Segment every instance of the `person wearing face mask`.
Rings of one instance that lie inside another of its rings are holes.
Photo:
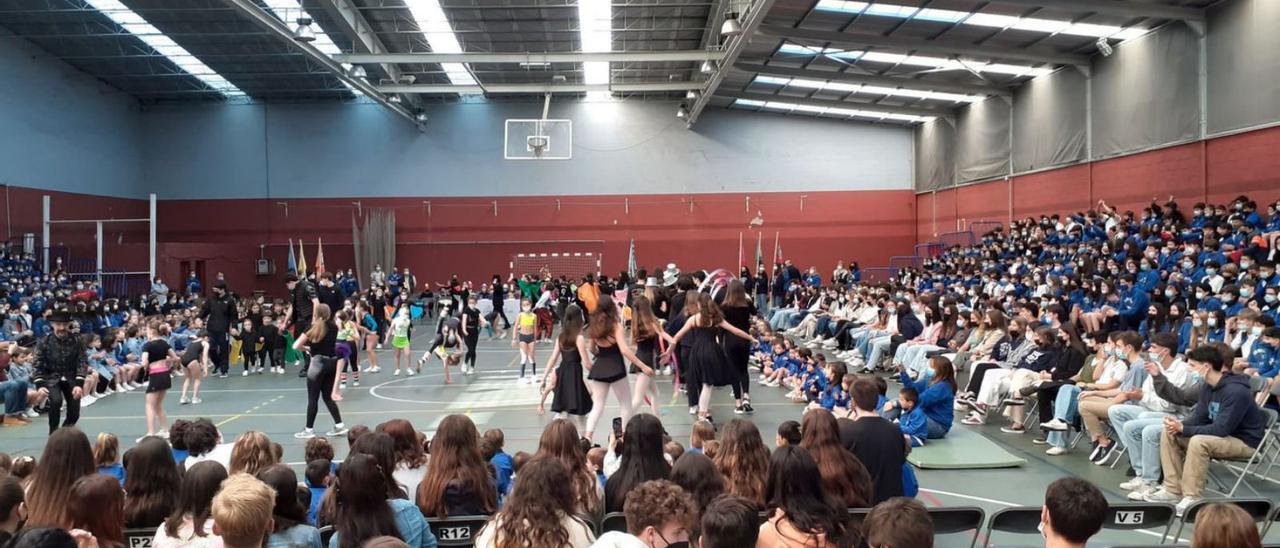
[[[1023,357],[997,389],[1000,394],[1012,394],[1010,398],[1004,400],[1007,405],[1004,413],[1011,419],[1011,425],[1000,428],[1003,433],[1020,434],[1025,432],[1025,400],[1020,396],[1022,389],[1030,387],[1051,375],[1051,371],[1057,364],[1061,356],[1061,348],[1059,336],[1056,328],[1043,326],[1035,330],[1034,337],[1035,348]]]
[[[1107,419],[1110,408],[1141,397],[1136,391],[1140,389],[1148,374],[1143,366],[1145,360],[1140,352],[1143,342],[1141,336],[1131,330],[1114,334],[1112,341],[1112,358],[1126,364],[1127,371],[1118,387],[1108,390],[1082,392],[1079,408],[1079,412],[1092,441],[1094,448],[1090,455],[1090,460],[1099,466],[1108,464],[1108,459],[1115,444],[1105,433],[1101,422]]]
[[[592,544],[592,548],[689,548],[690,531],[694,526],[698,511],[689,495],[679,486],[667,480],[651,480],[639,484],[627,494],[624,508],[626,531],[610,531],[603,534]]]
[[[997,390],[1014,365],[1021,362],[1027,354],[1031,353],[1036,347],[1033,336],[1024,336],[1030,329],[1030,323],[1026,318],[1018,317],[1009,325],[1006,338],[997,344],[991,355],[991,361],[981,362],[976,365],[964,392],[956,397],[958,409],[961,405],[971,410],[970,415],[960,422],[967,425],[980,425],[985,423],[988,408],[999,403],[1001,395]]]
[[[1255,398],[1259,406],[1264,405],[1274,393],[1280,393],[1280,384],[1275,382],[1275,378],[1280,372],[1280,328],[1269,326],[1265,328],[1260,323],[1256,326],[1259,335],[1258,340],[1253,346],[1251,353],[1246,354],[1247,358],[1243,374],[1258,378],[1263,385]],[[1239,368],[1241,360],[1237,359],[1236,367]]]
[[[1166,333],[1153,336],[1144,367],[1148,375],[1139,389],[1133,391],[1128,395],[1137,397],[1124,404],[1113,406],[1108,410],[1108,418],[1119,437],[1118,441],[1126,448],[1130,464],[1136,473],[1134,478],[1121,484],[1121,488],[1129,492],[1128,499],[1139,500],[1157,489],[1160,475],[1159,446],[1164,416],[1184,418],[1191,408],[1177,404],[1161,397],[1155,388],[1155,380],[1157,376],[1178,390],[1188,388],[1197,381],[1183,362],[1175,356],[1177,341],[1175,336]]]

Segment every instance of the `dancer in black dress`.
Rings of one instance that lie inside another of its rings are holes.
[[[636,346],[636,353],[641,360],[657,368],[662,356],[662,349],[673,344],[674,339],[663,330],[653,311],[654,307],[645,295],[636,295],[632,301],[632,334],[633,342]],[[655,415],[659,415],[659,401],[656,383],[650,375],[637,375],[633,395],[632,408],[639,410],[644,404],[644,400],[648,399],[651,412]],[[642,373],[637,366],[632,365],[630,373],[635,374]]]
[[[553,393],[552,411],[557,414],[557,418],[565,418],[571,421],[581,437],[585,428],[585,418],[593,408],[592,396],[585,383],[582,356],[586,355],[586,341],[582,334],[584,322],[581,311],[576,305],[569,305],[556,346],[551,355],[542,380],[543,389],[538,411],[539,415],[543,413],[545,397],[549,393]]]
[[[700,419],[706,419],[710,416],[709,408],[712,389],[717,386],[731,385],[738,382],[738,374],[730,363],[719,341],[720,337],[732,335],[751,342],[750,335],[727,322],[710,295],[697,293],[697,313],[689,317],[674,339],[678,341],[686,337],[690,338],[689,360],[690,364],[700,377],[701,387],[698,404],[698,415]]]
[[[596,425],[604,411],[609,391],[613,391],[621,409],[622,425],[627,423],[632,413],[632,400],[624,358],[637,366],[643,374],[651,377],[655,374],[652,366],[643,362],[632,349],[625,335],[616,305],[610,296],[602,294],[591,317],[587,338],[595,351],[594,359],[589,362],[584,361],[588,369],[588,386],[592,394],[593,406],[587,420],[585,437],[591,440]]]
[[[732,385],[735,401],[735,414],[752,413],[749,390],[750,382],[748,365],[750,353],[751,342],[737,337],[722,337],[722,345],[726,356],[737,376],[737,382]],[[755,309],[749,299],[745,283],[738,278],[728,283],[725,299],[720,306],[726,321],[743,332],[750,333],[750,321]]]

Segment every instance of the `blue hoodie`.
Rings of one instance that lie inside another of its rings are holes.
[[[1201,391],[1200,398],[1190,415],[1183,423],[1182,436],[1189,437],[1200,435],[1223,437],[1231,436],[1239,438],[1251,448],[1257,448],[1265,431],[1267,418],[1263,412],[1254,402],[1248,379],[1244,375],[1226,374],[1208,390]]]
[[[954,391],[950,383],[942,382],[930,383],[931,378],[927,377],[918,381],[913,381],[903,372],[899,375],[903,384],[914,387],[919,394],[915,409],[921,412],[925,416],[942,426],[945,431],[949,431],[954,421]]]

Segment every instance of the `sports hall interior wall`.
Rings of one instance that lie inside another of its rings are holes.
[[[1068,66],[1016,89],[1009,98],[995,97],[959,110],[954,120],[940,119],[916,127],[917,236],[922,243],[978,220],[1004,221],[1025,216],[1089,209],[1101,199],[1120,209],[1138,211],[1154,197],[1163,200],[1172,194],[1188,207],[1199,200],[1223,202],[1245,193],[1260,203],[1280,196],[1280,103],[1280,59],[1273,54],[1280,46],[1280,37],[1268,23],[1280,20],[1280,1],[1236,0],[1209,8],[1205,35],[1184,23],[1171,23],[1143,37],[1117,45],[1113,56],[1095,56],[1087,71]]]

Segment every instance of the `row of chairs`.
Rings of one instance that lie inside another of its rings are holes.
[[[1037,534],[1041,518],[1041,507],[1012,507],[998,510],[987,519],[985,511],[977,506],[932,508],[928,510],[937,535],[970,533],[970,548],[976,547],[980,537],[984,539],[982,547],[989,546],[994,533]],[[1104,530],[1130,531],[1147,530],[1160,534],[1160,546],[1171,539],[1175,541],[1180,538],[1187,524],[1194,524],[1200,510],[1213,500],[1205,500],[1187,509],[1182,519],[1178,519],[1173,505],[1149,503],[1114,503],[1103,523]],[[461,516],[427,520],[441,547],[470,547],[489,520],[489,516]],[[1280,518],[1280,508],[1275,508],[1269,499],[1240,499],[1228,501],[1241,507],[1253,517],[1263,536]],[[610,531],[626,531],[625,514],[616,512],[603,515],[599,520],[583,520],[597,535]],[[156,529],[133,529],[125,531],[127,548],[149,548]],[[859,526],[871,510],[866,508],[849,509],[852,524]],[[332,525],[319,529],[325,545],[333,533]],[[761,512],[761,521],[768,519],[768,513]]]

